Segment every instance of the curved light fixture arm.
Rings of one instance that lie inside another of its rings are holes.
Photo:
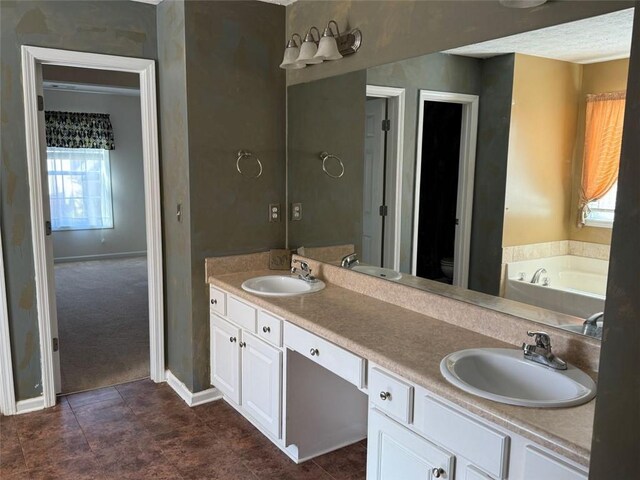
[[[310,27],[304,39],[304,42],[308,42],[312,41],[318,44],[321,36],[318,28],[314,26]],[[317,34],[317,39],[313,37],[312,31],[315,30]]]
[[[286,43],[286,48],[299,47],[302,43],[302,37],[297,33],[293,33],[291,36],[290,40]],[[294,39],[296,37],[299,39],[299,43],[296,43]]]
[[[333,33],[330,27],[332,23],[333,24],[335,25],[336,32],[338,34],[334,36],[339,37],[341,36],[337,22],[334,20],[330,20],[327,25],[325,32],[326,35],[327,30],[332,33]]]

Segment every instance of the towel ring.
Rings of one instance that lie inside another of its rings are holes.
[[[260,159],[251,152],[247,151],[239,150],[238,155],[236,163],[236,170],[242,175],[246,175],[242,171],[240,167],[240,163],[243,158],[255,157],[259,170],[258,174],[249,178],[258,178],[262,175],[263,171],[263,167]]]
[[[332,178],[341,178],[345,172],[345,168],[341,158],[333,154],[330,154],[326,152],[321,152],[320,157],[322,160],[322,168],[325,174]],[[337,175],[332,174],[327,170],[326,165],[327,160],[332,158],[337,160],[340,166],[341,172]]]

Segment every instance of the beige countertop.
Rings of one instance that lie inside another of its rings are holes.
[[[441,359],[448,354],[458,350],[484,347],[515,348],[509,344],[392,304],[328,283],[325,289],[316,293],[290,297],[264,297],[251,294],[241,289],[242,282],[255,276],[282,274],[269,270],[209,276],[210,283],[275,314],[387,369],[474,413],[584,466],[589,464],[595,401],[577,407],[553,409],[526,408],[502,404],[471,395],[453,386],[442,377],[439,367]]]

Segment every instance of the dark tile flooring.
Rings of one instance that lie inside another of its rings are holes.
[[[58,406],[40,412],[0,418],[0,476],[3,480],[24,479],[225,479],[285,479],[352,480],[365,478],[366,444],[361,442],[297,466],[230,406],[221,400],[190,409],[166,384],[156,384],[149,380],[143,380],[59,398]]]

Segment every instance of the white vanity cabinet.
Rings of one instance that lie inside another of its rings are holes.
[[[211,286],[211,298],[216,300],[212,305],[210,317],[211,382],[244,414],[260,426],[263,431],[276,439],[281,438],[282,402],[282,365],[283,354],[281,350],[259,338],[255,333],[258,327],[258,319],[262,313],[253,307]],[[266,326],[264,333],[269,340],[268,332],[279,331],[281,320],[269,314],[261,328]],[[227,312],[225,319],[220,312]]]

